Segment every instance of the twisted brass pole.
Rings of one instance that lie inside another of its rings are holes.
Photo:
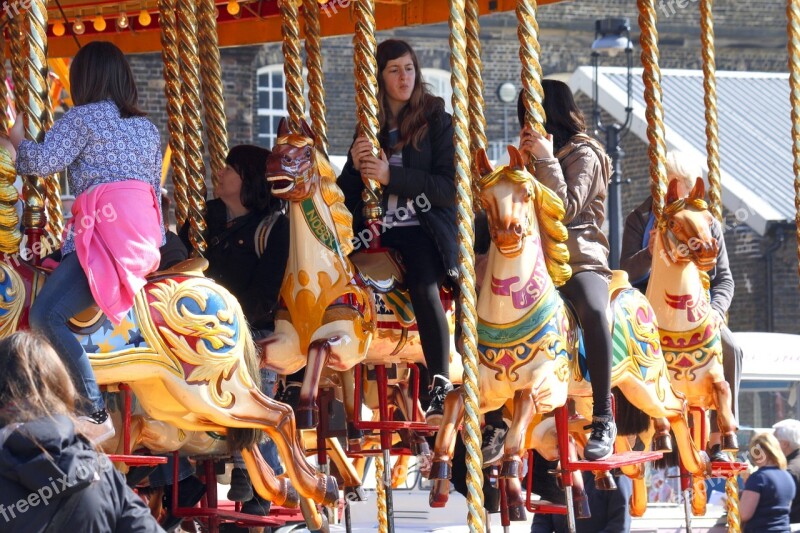
[[[641,57],[643,68],[644,97],[646,105],[649,168],[651,179],[651,193],[653,200],[652,209],[657,221],[661,219],[665,200],[667,180],[665,162],[666,155],[662,100],[661,75],[659,66],[658,35],[656,25],[656,14],[654,0],[636,0],[639,12],[639,26],[641,31],[640,42],[642,48]]]
[[[221,65],[216,18],[217,13],[214,0],[201,0],[198,5],[199,44],[200,50],[202,81],[203,104],[205,113],[205,122],[212,181],[216,185],[219,173],[224,167],[228,149],[228,138],[221,71]]]
[[[790,76],[789,81],[790,88],[793,166],[794,175],[796,226],[798,245],[798,258],[800,264],[800,0],[787,0],[787,20],[788,48]]]
[[[286,98],[289,125],[290,131],[298,133],[302,131],[301,125],[304,115],[305,106],[303,89],[304,85],[302,74],[302,59],[300,41],[299,14],[299,0],[283,0],[279,3],[281,15],[282,48],[284,59],[284,67]]]
[[[373,155],[379,156],[380,148],[378,140],[379,126],[378,118],[376,46],[375,33],[374,0],[355,0],[355,18],[354,51],[355,85],[357,124],[359,135],[364,136],[370,141],[373,147]],[[365,185],[365,190],[363,194],[364,204],[364,215],[367,220],[375,220],[383,216],[381,203],[382,191],[380,184],[375,180],[362,175]]]
[[[25,58],[27,54],[24,42],[24,16],[10,18],[8,23],[10,60],[11,65],[14,97],[15,112],[18,114],[23,112],[24,104],[27,100],[27,82]]]
[[[467,524],[472,532],[484,532],[483,513],[483,483],[478,376],[477,328],[476,295],[473,246],[474,242],[473,224],[474,220],[473,212],[470,165],[470,127],[468,111],[468,68],[465,11],[465,0],[451,0],[449,20],[450,36],[450,54],[456,178],[457,194],[457,221],[459,252],[459,286],[460,322],[462,330],[462,358],[464,373],[464,382],[461,390],[465,400],[464,441],[466,449],[467,484],[468,488],[467,499],[468,509]]]
[[[46,201],[45,201],[47,225],[47,238],[45,241],[47,248],[42,250],[42,256],[46,256],[53,252],[59,247],[64,227],[64,221],[61,198],[61,185],[58,173],[50,176],[44,177]],[[45,118],[44,127],[46,131],[52,127],[53,121],[53,108],[52,95],[49,87],[46,102],[48,111]],[[50,85],[48,76],[48,86]]]
[[[0,156],[0,252],[9,254],[18,252],[22,237],[19,227],[19,217],[15,206],[20,197],[14,184],[16,179],[15,167],[9,153],[2,152]],[[2,99],[2,117],[4,128],[10,127],[9,118],[6,112],[7,93],[6,80],[5,57],[4,52],[5,48],[4,35],[0,27],[0,45],[2,45],[0,56],[2,63],[2,78],[0,82],[0,99]],[[9,32],[14,31],[9,27]]]
[[[727,500],[726,502],[727,510],[727,519],[728,533],[741,533],[741,523],[739,505],[738,487],[737,476],[727,476],[725,487]]]
[[[473,180],[479,177],[474,161],[474,156],[477,150],[486,148],[487,143],[486,136],[486,122],[484,112],[484,88],[482,78],[482,72],[480,32],[478,0],[466,0],[465,11],[466,20],[468,87],[469,104],[470,144],[470,152],[473,157],[472,172]]]
[[[713,0],[700,0],[701,38],[704,80],[704,94],[706,129],[706,141],[708,172],[710,208],[713,215],[721,222],[723,221],[723,213],[721,195],[721,184],[718,128],[717,113],[717,97],[715,71],[715,45],[713,19]]]
[[[171,150],[171,163],[174,189],[175,211],[177,226],[181,228],[188,218],[188,185],[185,152],[181,81],[180,60],[178,49],[177,26],[175,6],[177,0],[160,0],[159,4],[163,69],[165,84],[165,91],[168,121],[169,143]]]
[[[543,89],[541,83],[543,77],[539,59],[540,55],[540,45],[538,39],[539,28],[536,19],[536,13],[537,7],[536,0],[518,0],[516,7],[516,14],[518,21],[518,37],[520,44],[519,54],[522,66],[522,71],[521,75],[523,100],[525,108],[525,125],[531,126],[542,134],[546,134],[544,127],[545,120],[544,111],[542,107],[543,95]]]
[[[388,533],[388,521],[387,517],[388,513],[386,502],[387,498],[386,493],[386,487],[384,483],[385,471],[389,466],[384,464],[383,457],[381,456],[376,456],[375,460],[376,472],[376,491],[377,501],[378,523],[378,533]]]
[[[179,41],[178,48],[181,62],[182,92],[182,108],[184,119],[184,138],[186,154],[188,191],[188,219],[190,223],[190,240],[196,252],[203,254],[207,247],[204,236],[206,225],[204,218],[206,193],[205,176],[205,167],[203,159],[202,123],[200,113],[200,91],[196,4],[191,0],[178,0],[177,24]]]
[[[309,104],[312,129],[316,137],[316,147],[327,153],[329,144],[327,130],[324,81],[321,46],[321,33],[319,17],[320,6],[317,0],[304,0],[303,7],[305,30],[305,43],[308,86],[309,86]]]
[[[45,0],[33,0],[25,14],[24,37],[27,47],[26,67],[28,84],[27,89],[27,99],[24,103],[26,134],[27,138],[39,142],[43,141],[50,111],[48,79],[47,52],[47,22],[48,18]],[[29,244],[34,251],[46,224],[44,210],[45,188],[45,180],[39,176],[23,176],[23,196],[26,204],[23,219],[25,227],[32,231]],[[39,258],[34,257],[34,262]]]
[[[0,58],[2,61],[2,69],[0,69],[0,73],[2,73],[2,79],[0,79],[0,104],[0,119],[2,122],[4,132],[11,126],[10,118],[7,112],[8,92],[6,83],[7,75],[5,64],[5,25],[0,27]]]

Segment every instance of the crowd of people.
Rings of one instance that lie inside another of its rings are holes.
[[[69,224],[58,264],[29,311],[32,333],[18,333],[0,342],[0,512],[18,505],[15,520],[0,522],[0,533],[24,522],[26,531],[64,530],[72,524],[97,524],[96,531],[156,531],[160,528],[114,468],[101,469],[97,446],[115,433],[86,353],[66,324],[73,315],[96,303],[116,323],[128,311],[147,274],[186,258],[191,247],[188,224],[179,229],[179,238],[169,231],[161,189],[160,133],[138,106],[136,85],[124,54],[111,43],[95,42],[83,46],[70,65],[70,80],[74,107],[57,120],[40,143],[24,139],[21,113],[2,145],[15,155],[19,174],[50,175],[68,168],[70,189],[76,195],[72,220],[97,213],[97,205],[114,205],[117,221],[79,233]],[[377,47],[380,152],[376,155],[367,137],[356,135],[338,181],[353,217],[356,234],[363,229],[363,177],[375,180],[384,188],[382,245],[398,251],[406,270],[406,283],[417,320],[428,375],[426,417],[431,424],[440,422],[445,397],[453,388],[449,374],[449,327],[438,295],[443,287],[457,288],[456,193],[452,118],[423,81],[418,57],[408,43],[391,38]],[[520,98],[520,152],[529,160],[535,178],[554,192],[564,203],[572,277],[560,290],[573,306],[583,331],[593,395],[591,430],[582,455],[594,461],[610,456],[616,433],[611,404],[611,338],[608,320],[609,250],[602,228],[611,169],[603,147],[586,133],[586,122],[566,83],[544,80],[545,135],[524,123],[525,109]],[[255,337],[271,334],[289,250],[289,224],[283,203],[272,196],[264,176],[268,149],[242,144],[231,149],[206,207],[207,276],[229,289],[241,304]],[[800,481],[800,421],[777,423],[774,435],[758,435],[750,442],[750,456],[759,469],[748,477],[740,499],[745,531],[783,531],[800,519],[797,486]],[[635,285],[644,291],[652,264],[653,199],[646,200],[626,220],[621,263]],[[734,291],[721,225],[715,221],[710,231],[720,244],[716,268],[710,273],[711,306],[724,322]],[[267,514],[270,504],[255,494],[240,457],[235,462],[230,498],[243,502],[246,512]],[[24,513],[18,503],[44,488],[44,480],[57,475],[70,477],[71,488],[53,496],[46,512]],[[593,513],[629,527],[626,498],[601,495],[586,478]],[[685,196],[702,170],[684,154],[672,153],[667,158],[667,174]],[[176,481],[169,466],[150,475],[153,486],[190,482],[191,506],[205,489],[193,476],[191,465],[184,459]],[[728,328],[723,325],[724,368],[736,400],[742,356]],[[501,413],[487,413],[484,456],[497,457],[505,432]],[[283,469],[273,445],[266,441],[261,451],[278,473]],[[564,525],[536,517],[533,532],[562,531]],[[719,448],[719,435],[712,436],[709,452],[715,460],[730,460]],[[266,394],[274,393],[276,376],[264,373],[261,385]],[[431,208],[420,211],[415,200],[423,195]],[[81,478],[82,465],[90,465],[96,475]]]

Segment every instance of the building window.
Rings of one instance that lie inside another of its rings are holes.
[[[258,100],[257,121],[257,143],[270,149],[276,143],[278,127],[281,119],[287,116],[285,85],[285,80],[283,68],[283,64],[275,64],[258,68],[257,73],[257,96]],[[305,81],[308,72],[305,68],[303,72],[306,107],[306,116],[308,113],[308,87]]]
[[[423,79],[429,86],[432,93],[436,96],[443,98],[445,103],[445,108],[448,113],[452,113],[452,90],[450,76],[450,72],[445,70],[434,68],[422,68],[421,72]]]

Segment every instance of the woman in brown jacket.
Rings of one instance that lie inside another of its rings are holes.
[[[605,201],[610,174],[608,158],[600,144],[585,133],[585,124],[583,114],[576,104],[568,86],[561,81],[543,80],[546,137],[526,126],[521,132],[520,151],[535,158],[535,178],[560,196],[566,211],[563,221],[567,227],[572,277],[561,289],[562,294],[568,298],[574,306],[583,331],[590,380],[592,385],[594,402],[591,434],[583,455],[589,460],[599,460],[613,453],[613,443],[617,433],[611,409],[610,387],[612,356],[611,334],[607,312],[609,306],[608,285],[611,273],[608,264],[609,249],[607,239],[600,229],[605,217]],[[520,123],[524,123],[524,109],[521,98],[518,103]]]

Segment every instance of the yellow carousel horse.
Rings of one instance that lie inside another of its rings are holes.
[[[698,179],[687,198],[678,198],[676,181],[670,182],[666,199],[667,204],[656,230],[650,279],[646,294],[654,309],[658,320],[662,350],[671,374],[673,387],[687,397],[688,405],[717,410],[722,450],[732,452],[739,450],[736,434],[737,424],[731,408],[732,397],[729,384],[724,380],[720,328],[722,318],[710,307],[708,271],[715,267],[718,250],[718,244],[711,234],[712,217],[704,200],[705,190],[702,179]],[[705,501],[704,484],[698,481],[695,485],[699,490],[693,503],[696,513],[701,514]]]
[[[555,288],[569,279],[568,253],[564,242],[567,237],[566,229],[560,221],[564,213],[563,205],[551,191],[537,182],[525,169],[522,157],[514,146],[509,146],[511,164],[493,170],[483,150],[476,155],[481,177],[474,185],[488,217],[492,238],[487,267],[478,301],[479,367],[480,412],[484,413],[501,407],[513,399],[513,420],[506,437],[500,476],[506,479],[510,515],[524,518],[524,505],[518,476],[527,428],[534,415],[547,413],[565,404],[568,395],[575,398],[577,412],[587,419],[591,418],[591,386],[585,366],[579,353],[580,332],[572,312]],[[673,391],[660,347],[654,313],[647,300],[624,281],[615,280],[610,286],[613,341],[612,387],[618,387],[633,405],[651,417],[665,417],[672,423],[681,457],[691,472],[701,471],[705,464],[691,442],[684,399]],[[442,426],[437,436],[431,473],[434,482],[430,497],[431,506],[443,506],[447,499],[455,431],[463,415],[464,405],[461,392],[455,391],[447,397]],[[618,438],[617,445],[627,448],[627,438]]]

